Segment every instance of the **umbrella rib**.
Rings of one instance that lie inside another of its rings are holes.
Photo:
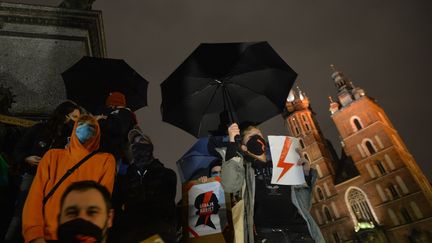
[[[218,90],[221,86],[218,85],[213,94],[209,102],[201,115],[201,118],[199,123],[198,134],[197,134],[199,138],[200,131],[201,133],[202,121],[204,117],[205,111],[207,111],[208,108],[212,102]]]
[[[233,85],[237,85],[238,86],[246,89],[249,90],[254,93],[265,97],[269,100],[273,103],[273,104],[278,105],[276,104],[264,94],[256,91],[246,86],[236,83],[232,82],[231,84]]]
[[[204,87],[202,89],[196,90],[194,92],[187,95],[182,98],[183,99],[189,98],[204,91],[206,89],[211,88],[215,85],[211,83],[208,84]]]
[[[206,89],[211,88],[215,85],[209,84],[208,85],[201,89],[193,92],[193,93],[187,95],[181,98],[183,99],[180,100],[188,99],[204,91]],[[177,108],[178,104],[179,105],[181,104],[178,102],[176,102],[176,104],[169,108],[172,109]]]

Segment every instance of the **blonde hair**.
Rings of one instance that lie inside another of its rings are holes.
[[[90,125],[95,126],[97,122],[95,117],[92,116],[87,114],[84,114],[79,117],[77,122],[80,123],[85,123]]]

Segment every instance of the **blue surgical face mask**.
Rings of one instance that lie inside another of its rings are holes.
[[[81,144],[83,144],[89,140],[90,138],[94,136],[95,130],[93,127],[88,124],[80,124],[76,129],[76,135]]]

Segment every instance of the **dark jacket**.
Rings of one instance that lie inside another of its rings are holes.
[[[28,164],[24,161],[26,157],[35,155],[41,157],[51,148],[56,148],[63,149],[68,143],[68,137],[70,137],[72,129],[68,129],[66,125],[59,131],[52,131],[44,121],[35,125],[31,127],[25,132],[23,136],[18,142],[14,150],[14,160],[22,165],[23,171],[33,175],[37,174],[36,173],[37,166],[32,166]]]
[[[101,109],[100,114],[108,117],[105,119],[100,119],[99,122],[101,129],[101,144],[100,151],[112,153],[116,159],[123,158],[125,157],[126,146],[128,142],[127,136],[129,131],[137,124],[135,116],[133,112],[126,108],[106,108],[102,110]]]
[[[138,242],[151,236],[157,233],[167,242],[171,242],[175,239],[176,229],[176,211],[175,200],[177,179],[174,171],[165,167],[156,159],[146,168],[140,170],[133,164],[130,165],[125,175],[119,176],[119,194],[123,211],[120,217],[120,222],[121,228],[119,233],[121,242]]]

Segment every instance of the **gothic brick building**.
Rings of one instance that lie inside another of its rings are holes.
[[[310,107],[308,97],[299,89],[290,93],[287,103],[286,123],[292,135],[299,138],[303,156],[318,170],[319,178],[314,189],[312,214],[319,225],[327,242],[432,242],[432,190],[431,185],[404,144],[385,112],[374,99],[366,95],[364,90],[356,86],[339,71],[334,70],[332,75],[337,91],[337,100],[329,97],[331,116],[339,132],[342,146],[341,157],[336,154],[331,144],[323,135]]]

